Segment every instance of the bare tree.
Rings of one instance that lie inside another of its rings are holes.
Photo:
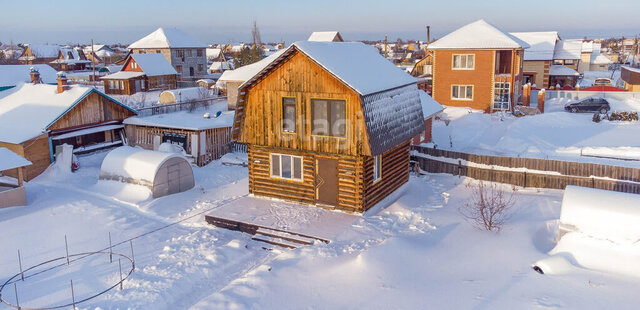
[[[494,183],[487,184],[481,180],[476,183],[468,183],[466,187],[472,189],[472,196],[463,207],[459,208],[459,212],[471,223],[480,229],[485,229],[489,231],[499,231],[510,217],[512,208],[515,202],[514,192],[508,193],[498,188],[498,184]]]

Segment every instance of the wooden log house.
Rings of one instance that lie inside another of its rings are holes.
[[[144,92],[158,90],[174,89],[177,88],[177,74],[175,70],[162,54],[157,53],[155,54],[130,54],[126,59],[121,70],[115,73],[107,75],[101,78],[104,82],[105,94],[132,95],[138,92]]]
[[[362,212],[372,207],[407,181],[409,177],[410,139],[425,130],[424,121],[416,80],[383,58],[374,48],[358,42],[315,42],[301,41],[293,44],[258,73],[240,86],[238,105],[235,116],[233,133],[236,140],[248,144],[249,170],[249,192],[257,196],[266,196],[354,212]]]
[[[135,111],[93,88],[68,85],[65,75],[60,75],[57,80],[57,85],[40,84],[38,74],[32,74],[33,83],[20,86],[5,92],[12,92],[0,100],[0,147],[4,147],[34,163],[26,168],[25,179],[29,181],[44,171],[53,162],[56,146],[66,144],[74,145],[75,151],[86,151],[122,144],[122,122],[125,118],[136,115]]]

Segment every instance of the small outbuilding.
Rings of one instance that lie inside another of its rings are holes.
[[[193,171],[190,164],[184,157],[179,154],[146,150],[136,147],[123,146],[115,149],[108,154],[103,161],[99,176],[99,180],[111,180],[144,186],[150,189],[152,193],[152,197],[155,198],[186,191],[194,187],[195,183]]]
[[[26,194],[23,186],[24,174],[23,168],[32,164],[32,163],[19,155],[4,147],[0,147],[0,208],[25,205],[26,203]]]

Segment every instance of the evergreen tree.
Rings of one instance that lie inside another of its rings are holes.
[[[254,63],[264,58],[264,51],[258,45],[254,45],[250,48],[246,47],[244,48],[234,56],[233,62],[234,64],[234,68],[239,68],[239,67]]]

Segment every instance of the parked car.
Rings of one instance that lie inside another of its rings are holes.
[[[612,80],[608,78],[596,78],[593,84],[593,86],[613,86],[612,84]]]
[[[566,105],[564,106],[565,110],[571,112],[575,113],[582,112],[599,112],[603,114],[608,112],[610,109],[610,105],[606,99],[602,98],[592,97],[579,100]]]

